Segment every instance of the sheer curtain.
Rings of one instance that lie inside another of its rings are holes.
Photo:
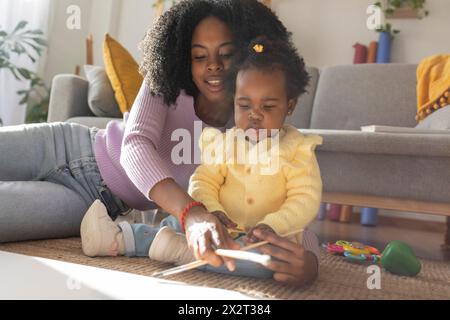
[[[49,22],[50,0],[0,0],[0,23],[1,29],[11,32],[20,20],[28,21],[27,28],[34,29],[41,29],[44,33],[44,37],[48,39]],[[19,105],[19,97],[16,92],[28,87],[28,83],[16,80],[6,69],[0,69],[0,117],[3,121],[3,125],[14,125],[24,123],[26,109],[24,105]],[[13,61],[28,69],[38,72],[42,71],[45,61],[46,50],[40,58],[34,65],[26,56],[19,58],[11,57]]]

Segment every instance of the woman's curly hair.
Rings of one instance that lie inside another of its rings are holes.
[[[273,39],[291,42],[291,34],[271,10],[256,0],[183,0],[175,5],[161,16],[147,33],[139,47],[144,58],[139,70],[154,95],[161,95],[167,105],[174,104],[182,89],[195,98],[199,92],[192,80],[191,69],[191,43],[192,35],[197,25],[205,18],[212,16],[216,17],[228,25],[233,33],[236,47],[240,48],[256,37],[263,35]]]
[[[253,40],[246,46],[235,54],[231,70],[227,73],[226,84],[227,90],[231,95],[235,95],[237,74],[241,71],[254,69],[265,71],[281,70],[285,73],[287,89],[286,87],[288,99],[295,99],[305,92],[310,79],[310,77],[306,70],[304,61],[293,44],[289,42],[269,39],[264,35]]]

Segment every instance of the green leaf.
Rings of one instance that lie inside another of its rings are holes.
[[[38,35],[44,35],[43,31],[39,30],[30,30],[25,33],[31,34]]]
[[[47,41],[41,38],[32,38],[36,43],[42,46],[46,46],[48,45]]]
[[[27,21],[20,21],[15,28],[12,33],[13,34],[17,32],[19,30],[24,28],[28,23]]]
[[[31,75],[30,71],[24,68],[19,68],[17,69],[20,74],[26,79],[29,80],[31,79]]]
[[[18,76],[16,72],[17,72],[15,68],[13,67],[7,67],[11,72],[16,79],[16,80],[20,81],[21,80],[19,76]]]
[[[10,58],[10,54],[6,51],[2,51],[4,50],[0,51],[0,56],[1,54],[4,58],[9,60]]]
[[[17,42],[14,45],[14,49],[11,51],[18,53],[16,54],[20,55],[26,52],[25,47],[21,44]]]
[[[27,94],[25,94],[23,98],[20,100],[19,105],[23,105],[24,104],[28,101],[29,95]]]
[[[41,56],[42,52],[42,49],[39,47],[27,41],[24,41],[24,43],[31,47],[38,55],[39,56]]]
[[[32,62],[35,63],[36,61],[36,57],[35,59],[32,55],[28,54],[27,55]]]
[[[396,8],[397,8],[401,7],[402,3],[402,0],[390,0],[389,3],[390,1],[390,5],[391,5]]]

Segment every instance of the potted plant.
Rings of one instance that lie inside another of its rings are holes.
[[[421,18],[425,16],[428,16],[429,12],[425,7],[426,3],[426,0],[387,0],[386,8],[385,13],[388,18]]]
[[[43,49],[48,45],[43,36],[42,30],[26,30],[27,21],[20,21],[11,33],[0,29],[0,70],[4,69],[9,71],[19,81],[28,81],[30,85],[26,90],[21,90],[16,93],[21,97],[19,104],[27,106],[26,122],[43,122],[47,120],[48,105],[50,93],[50,88],[48,88],[42,78],[36,73],[28,69],[22,67],[11,61],[12,55],[19,56],[26,55],[35,64],[36,58],[42,55]]]
[[[383,5],[381,1],[376,2],[375,5],[381,8],[387,18],[395,18],[400,17],[402,18],[411,17],[411,15],[408,16],[404,11],[400,16],[395,14],[400,10],[408,10],[413,12],[416,17],[420,17],[419,11],[425,16],[429,14],[428,10],[425,9],[426,0],[385,0]],[[393,28],[393,27],[390,23],[386,23],[375,30],[379,33],[379,38],[377,54],[377,63],[386,63],[390,62],[391,44],[394,36],[400,32],[399,30]]]

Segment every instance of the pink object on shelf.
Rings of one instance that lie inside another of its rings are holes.
[[[359,64],[366,63],[367,61],[367,46],[357,43],[352,47],[355,49],[353,64]]]
[[[334,221],[339,221],[340,217],[341,207],[341,205],[337,204],[330,204],[330,207],[328,213],[328,219]]]

